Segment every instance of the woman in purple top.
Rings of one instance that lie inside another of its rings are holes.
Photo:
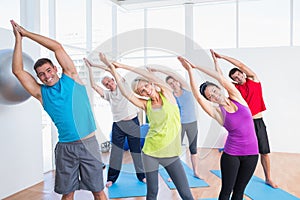
[[[221,157],[220,166],[221,164],[222,186],[219,196],[219,200],[229,200],[231,192],[232,194],[231,200],[242,200],[244,191],[249,181],[255,170],[258,159],[258,145],[251,113],[246,102],[234,85],[223,76],[219,68],[214,52],[211,50],[212,55],[214,62],[216,71],[212,71],[206,68],[194,65],[182,57],[178,57],[179,60],[188,73],[190,78],[190,82],[192,90],[194,96],[205,112],[213,118],[220,124],[227,129],[228,135],[223,153]],[[193,76],[193,69],[197,69],[207,74],[217,80],[227,91],[229,97],[226,97],[221,91],[220,87],[213,83],[207,82],[201,84],[199,91],[196,85]],[[212,106],[211,102],[218,104],[220,106]]]

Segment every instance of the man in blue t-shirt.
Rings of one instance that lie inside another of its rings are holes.
[[[46,112],[47,112],[58,129],[59,141],[56,146],[55,151],[55,161],[56,165],[55,182],[55,192],[62,194],[62,199],[74,199],[74,194],[75,190],[83,189],[91,191],[97,200],[107,199],[104,192],[103,175],[99,146],[95,136],[95,132],[96,128],[94,118],[89,101],[86,89],[80,79],[73,62],[60,43],[56,41],[38,34],[30,32],[25,29],[12,20],[11,22],[15,38],[15,44],[12,65],[12,70],[14,74],[26,90],[41,103]],[[46,58],[39,59],[34,66],[37,76],[43,84],[39,84],[23,67],[22,50],[22,37],[26,37],[53,51],[58,62],[62,68],[62,77],[60,78],[57,73],[57,67],[53,65],[52,61]]]

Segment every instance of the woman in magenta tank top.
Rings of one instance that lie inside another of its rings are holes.
[[[213,51],[211,51],[214,62],[216,71],[211,70],[207,68],[196,66],[191,63],[183,57],[178,57],[179,60],[188,73],[193,94],[197,101],[206,113],[213,118],[228,131],[228,136],[225,145],[224,151],[221,157],[220,163],[222,179],[222,185],[218,200],[227,200],[231,197],[232,200],[242,200],[244,191],[249,181],[255,170],[258,159],[258,145],[251,113],[249,108],[246,102],[243,98],[240,93],[231,82],[226,79],[222,74]],[[228,97],[223,94],[220,87],[213,83],[208,81],[202,84],[201,85],[199,91],[196,85],[193,74],[194,69],[200,70],[218,81],[227,91]],[[220,106],[214,106],[210,103],[212,102]]]

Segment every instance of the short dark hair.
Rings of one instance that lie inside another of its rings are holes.
[[[229,76],[233,81],[232,75],[237,71],[241,72],[239,73],[244,73],[238,68],[232,68],[229,72]]]
[[[207,81],[203,83],[202,83],[199,88],[200,94],[206,98],[208,100],[210,100],[206,97],[205,93],[205,89],[206,91],[207,86],[214,86],[220,89],[220,87],[214,83]]]
[[[170,79],[176,80],[171,76],[167,76],[165,79],[166,82]]]
[[[49,63],[53,68],[54,66],[51,60],[47,58],[41,58],[37,60],[34,65],[34,70],[36,71],[37,68],[47,63]]]

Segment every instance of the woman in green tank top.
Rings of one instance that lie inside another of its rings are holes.
[[[148,70],[129,66],[115,62],[110,63],[103,54],[100,53],[100,58],[103,63],[106,64],[117,82],[120,90],[125,97],[134,104],[146,112],[149,122],[149,130],[145,139],[145,143],[142,150],[142,154],[147,182],[147,200],[157,199],[158,187],[158,169],[160,164],[165,168],[176,187],[182,199],[187,200],[192,200],[194,199],[191,193],[185,173],[179,157],[181,153],[181,141],[180,137],[181,131],[180,115],[178,107],[171,88],[162,80],[155,76],[150,72]],[[127,86],[125,80],[117,73],[116,68],[120,68],[128,70],[143,76],[135,79],[132,83],[132,90]],[[137,97],[137,95],[141,96],[142,98]]]

